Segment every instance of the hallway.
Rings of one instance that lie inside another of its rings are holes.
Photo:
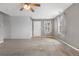
[[[79,52],[75,51],[69,47],[62,43],[57,40],[48,38],[45,38],[41,39],[29,39],[31,40],[26,39],[28,40],[22,39],[21,40],[15,39],[10,40],[12,39],[7,39],[3,41],[5,42],[0,45],[0,56],[79,56]]]

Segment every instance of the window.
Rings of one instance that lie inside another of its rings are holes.
[[[55,33],[60,35],[64,36],[65,32],[65,19],[64,14],[58,16],[54,19],[55,25]]]

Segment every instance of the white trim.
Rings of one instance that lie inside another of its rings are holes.
[[[62,40],[59,40],[62,42],[73,49],[79,52],[79,49],[69,44]]]

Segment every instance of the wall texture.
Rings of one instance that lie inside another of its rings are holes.
[[[31,21],[30,17],[22,16],[10,16],[4,13],[0,12],[0,41],[4,39],[27,39],[32,37],[32,19]]]
[[[0,12],[0,41],[3,41],[3,39],[8,38],[10,35],[10,25],[9,18],[10,16],[2,12]]]
[[[10,38],[11,32],[11,27],[10,20],[10,16],[5,14],[3,14],[3,18],[4,30],[5,39]]]
[[[32,37],[32,19],[31,21],[30,17],[24,16],[12,16],[10,17],[11,29],[11,39],[27,39]]]
[[[75,47],[79,49],[79,4],[75,3],[77,4],[74,4],[69,8],[65,11],[66,25],[66,37],[65,35],[66,39],[63,39],[64,41]]]
[[[3,13],[0,12],[0,43],[2,43],[4,38],[4,31],[3,20]]]

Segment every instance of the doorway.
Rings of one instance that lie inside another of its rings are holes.
[[[34,27],[33,36],[36,37],[34,36],[40,37],[41,35],[41,21],[34,21],[34,25],[33,23]]]
[[[54,33],[54,24],[52,19],[50,20],[51,19],[40,20],[36,19],[38,20],[34,19],[32,21],[32,37],[52,37]]]

